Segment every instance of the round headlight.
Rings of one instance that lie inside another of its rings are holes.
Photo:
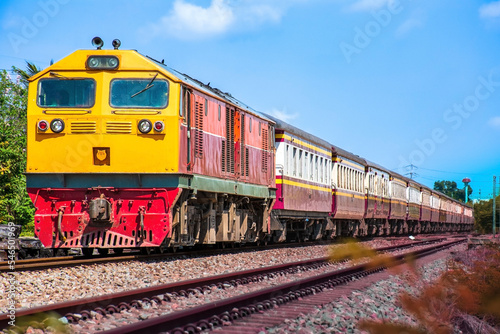
[[[138,127],[139,131],[144,134],[149,133],[152,129],[152,125],[151,121],[147,120],[148,119],[144,119],[140,121],[139,120]]]
[[[112,68],[114,68],[118,66],[118,59],[113,57],[114,58],[109,58],[107,62],[109,67]]]
[[[55,119],[51,121],[50,126],[51,130],[55,133],[59,133],[63,131],[65,126],[64,122],[60,119]]]
[[[156,121],[154,124],[154,129],[156,132],[160,132],[163,131],[164,127],[164,123],[161,121]]]
[[[99,67],[100,63],[99,58],[94,57],[90,57],[88,61],[88,65],[90,68],[94,68]]]
[[[49,127],[47,121],[43,120],[42,120],[38,122],[37,126],[40,131],[46,131],[48,128]]]

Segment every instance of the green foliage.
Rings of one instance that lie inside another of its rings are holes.
[[[462,188],[457,188],[457,183],[453,181],[448,181],[442,180],[444,181],[436,181],[434,184],[434,190],[436,190],[456,200],[461,200],[459,201],[465,202],[465,190]],[[468,192],[469,198],[473,191],[473,190],[468,184]]]
[[[27,61],[26,62],[26,70],[23,70],[19,68],[15,67],[13,67],[13,71],[19,76],[19,80],[22,85],[27,88],[28,86],[28,79],[32,76],[36,74],[42,70],[39,68],[34,64]]]
[[[481,233],[492,233],[493,204],[493,200],[491,199],[487,201],[480,201],[474,204],[475,230]],[[498,227],[500,217],[497,210],[496,221]],[[497,208],[500,201],[500,196],[497,196],[496,200]]]
[[[32,228],[34,210],[26,191],[26,181],[23,174],[26,168],[26,143],[27,113],[27,89],[25,85],[12,81],[5,70],[0,73],[0,223],[6,223],[10,221],[24,226],[23,231],[25,235],[28,232],[26,226],[31,224]]]

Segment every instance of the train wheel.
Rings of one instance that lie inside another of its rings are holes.
[[[108,255],[109,253],[109,249],[107,248],[99,248],[98,251],[99,254],[103,256]]]
[[[82,254],[85,256],[89,257],[93,255],[93,253],[94,249],[92,248],[82,248]]]
[[[165,247],[162,245],[158,247],[157,248],[158,253],[163,254],[165,251]]]

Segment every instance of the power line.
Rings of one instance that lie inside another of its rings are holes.
[[[478,173],[460,172],[443,171],[441,170],[428,169],[426,168],[420,167],[420,169],[424,170],[437,172],[444,173],[452,174],[469,175],[484,175],[484,173]]]

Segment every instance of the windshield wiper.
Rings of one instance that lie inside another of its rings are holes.
[[[146,86],[145,88],[136,93],[132,95],[131,94],[131,99],[132,98],[140,94],[154,86],[153,81],[154,83],[154,81],[158,75],[158,72]]]

